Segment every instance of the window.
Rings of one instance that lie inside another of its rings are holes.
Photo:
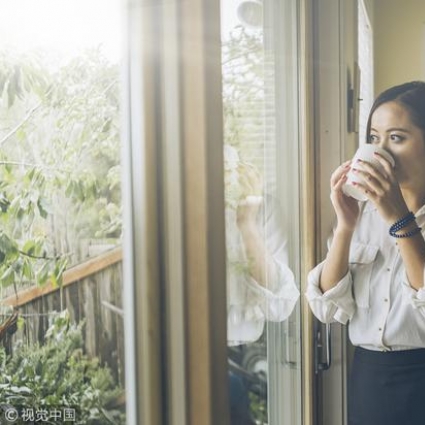
[[[230,400],[233,424],[242,423],[248,415],[259,424],[280,425],[301,423],[299,312],[297,307],[299,274],[299,201],[298,68],[298,47],[297,43],[298,19],[297,2],[246,0],[240,1],[222,0],[222,52],[226,221],[228,328]]]
[[[373,32],[371,24],[364,1],[365,0],[359,0],[358,5],[358,56],[360,72],[360,96],[359,127],[359,139],[360,143],[364,143],[366,139],[366,130],[367,118],[374,99],[374,72],[373,49]]]
[[[1,295],[0,324],[3,330],[15,313],[19,315],[18,323],[3,334],[1,354],[7,354],[0,376],[11,376],[12,388],[27,388],[17,399],[13,391],[0,392],[0,398],[15,408],[21,416],[27,410],[23,421],[48,420],[36,412],[36,406],[45,406],[49,417],[55,422],[65,420],[65,408],[74,406],[76,411],[68,419],[86,423],[94,413],[100,422],[112,420],[118,424],[125,424],[123,317],[122,299],[121,202],[120,74],[121,56],[120,0],[75,0],[51,1],[5,0],[0,3],[0,200],[0,291]],[[90,398],[99,389],[102,408],[98,409]],[[28,367],[39,374],[33,377],[20,367],[23,357]],[[90,373],[94,378],[92,389],[86,388],[83,383]],[[118,409],[105,405],[108,398]],[[81,405],[88,406],[84,411],[78,410]]]

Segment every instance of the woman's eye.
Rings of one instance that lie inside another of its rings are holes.
[[[391,134],[390,137],[391,141],[396,142],[400,142],[404,140],[404,137],[400,135],[396,134]]]
[[[375,134],[370,134],[369,137],[369,142],[372,143],[378,143],[379,141],[379,140],[378,136],[374,135]]]

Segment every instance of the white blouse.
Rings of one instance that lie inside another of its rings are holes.
[[[287,265],[287,256],[285,240],[278,228],[273,217],[266,218],[264,223],[258,223],[262,230],[266,248],[277,266],[277,275],[267,277],[266,287],[261,285],[252,278],[248,270],[248,264],[241,235],[236,224],[236,209],[227,208],[226,213],[227,280],[228,325],[227,332],[229,345],[236,345],[253,342],[259,339],[263,332],[264,326],[266,320],[278,322],[283,321],[291,314],[299,297],[299,292],[292,272]]]
[[[349,270],[335,287],[323,293],[318,286],[324,262],[320,263],[309,273],[306,297],[315,316],[324,323],[335,321],[345,324],[349,321],[349,333],[351,342],[366,349],[383,351],[425,348],[425,289],[416,290],[410,286],[397,244],[397,239],[390,236],[388,232],[389,226],[381,217],[372,203],[366,201],[351,242],[349,257]],[[417,223],[422,229],[422,235],[425,235],[425,205],[415,214]]]

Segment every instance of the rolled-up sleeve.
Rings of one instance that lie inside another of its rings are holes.
[[[292,312],[300,295],[292,272],[286,264],[274,258],[278,271],[278,275],[273,285],[274,290],[273,291],[259,284],[251,277],[248,278],[246,283],[249,287],[258,297],[258,305],[263,313],[266,320],[277,322],[286,320]]]
[[[319,287],[320,279],[324,264],[324,261],[310,271],[308,277],[307,290],[305,294],[313,314],[323,323],[330,323],[335,321],[344,324],[353,317],[356,307],[352,292],[352,276],[350,271],[339,281],[335,287],[323,293]]]
[[[406,270],[403,271],[402,288],[402,294],[404,302],[410,304],[413,308],[419,310],[425,317],[425,286],[417,290],[411,286],[407,276]],[[425,281],[425,268],[424,270],[424,283]]]

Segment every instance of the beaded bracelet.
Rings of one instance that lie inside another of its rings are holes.
[[[408,213],[408,214],[397,221],[390,227],[389,232],[392,237],[395,233],[404,227],[411,222],[415,220],[415,216],[412,211]]]
[[[402,234],[398,234],[393,232],[390,232],[390,235],[396,238],[400,238],[409,237],[413,236],[421,231],[421,229],[420,227],[416,227],[416,228],[412,230]]]

